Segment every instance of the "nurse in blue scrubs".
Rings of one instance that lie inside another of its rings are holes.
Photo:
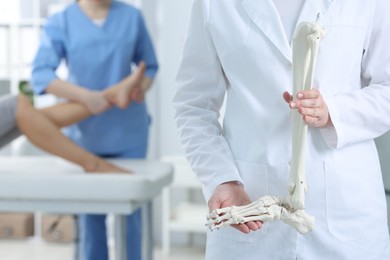
[[[37,94],[50,93],[74,102],[81,102],[95,115],[74,126],[69,137],[86,149],[102,157],[111,158],[142,158],[146,156],[150,118],[145,104],[143,100],[143,95],[151,85],[158,68],[155,52],[140,11],[131,6],[115,0],[81,0],[69,6],[63,11],[49,18],[44,28],[42,40],[33,64],[32,83]],[[82,260],[108,260],[105,220],[105,215],[82,215],[80,219],[80,251]],[[121,109],[112,104],[104,94],[104,90],[114,85],[132,73],[132,65],[138,65],[143,61],[146,65],[145,77],[134,101],[125,109]],[[127,251],[128,259],[141,260],[141,217],[139,211],[128,217],[127,223],[128,245]],[[67,80],[62,80],[57,77],[56,70],[62,60],[66,62],[69,73]]]

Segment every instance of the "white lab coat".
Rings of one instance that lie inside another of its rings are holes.
[[[306,171],[309,190],[306,195],[306,211],[317,219],[314,231],[302,236],[285,224],[277,221],[266,224],[262,230],[246,235],[231,228],[222,229],[208,234],[206,260],[263,259],[352,259],[390,259],[390,246],[387,226],[385,196],[377,153],[373,139],[390,129],[390,1],[383,0],[306,0],[298,21],[314,21],[320,12],[319,22],[327,31],[325,39],[321,42],[316,71],[314,87],[320,90],[328,106],[334,127],[325,129],[310,128],[308,135]],[[177,92],[174,99],[177,125],[187,157],[202,183],[205,197],[207,201],[216,186],[227,181],[241,181],[252,200],[264,195],[287,196],[287,184],[291,154],[291,111],[281,97],[285,90],[292,91],[292,70],[290,40],[285,35],[281,21],[272,0],[195,0],[181,63],[177,78]],[[223,127],[218,123],[219,111],[226,92],[227,98]]]

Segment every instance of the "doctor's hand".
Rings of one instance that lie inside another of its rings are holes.
[[[103,92],[96,91],[92,91],[88,90],[88,92],[87,90],[82,98],[83,102],[83,103],[92,114],[95,115],[99,114],[106,111],[107,110],[112,107],[111,106],[109,102],[108,102],[103,93]]]
[[[319,90],[317,89],[307,90],[298,92],[296,100],[293,100],[293,96],[287,91],[283,93],[283,98],[289,105],[290,109],[297,109],[302,116],[304,121],[308,126],[313,127],[319,128],[324,127],[333,126],[329,113],[328,108]]]
[[[228,182],[217,186],[212,196],[208,201],[208,205],[210,212],[216,209],[233,206],[240,206],[249,204],[251,201],[244,189],[243,184],[236,182]],[[256,231],[262,227],[262,222],[258,221],[251,221],[253,222],[248,222],[244,224],[232,225],[233,227],[246,234],[247,234],[251,231]]]

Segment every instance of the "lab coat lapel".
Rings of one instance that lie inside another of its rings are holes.
[[[252,21],[283,55],[287,59],[291,62],[292,56],[291,49],[278,12],[272,0],[242,0],[242,6],[245,11]]]
[[[292,51],[281,21],[280,16],[272,0],[264,0],[260,1],[256,0],[242,0],[242,6],[243,8],[253,22],[275,46],[288,61],[292,62]],[[297,25],[304,21],[315,21],[318,13],[320,13],[320,17],[325,15],[334,0],[306,0],[300,13]]]

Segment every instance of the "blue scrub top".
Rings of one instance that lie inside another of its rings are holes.
[[[56,71],[62,59],[65,59],[69,71],[68,82],[93,90],[102,90],[120,81],[131,73],[131,65],[144,61],[147,67],[146,76],[153,78],[158,68],[155,52],[140,11],[131,6],[121,2],[113,0],[105,22],[102,26],[95,25],[92,20],[85,15],[77,3],[72,4],[63,11],[49,18],[45,25],[41,43],[33,63],[32,84],[35,91],[39,94],[44,93],[48,85],[57,78]],[[150,120],[145,103],[132,102],[130,106],[124,110],[113,108],[99,115],[91,117],[77,124],[77,131],[72,131],[71,138],[85,148],[97,154],[104,155],[119,155],[135,149],[146,149],[149,124]]]

